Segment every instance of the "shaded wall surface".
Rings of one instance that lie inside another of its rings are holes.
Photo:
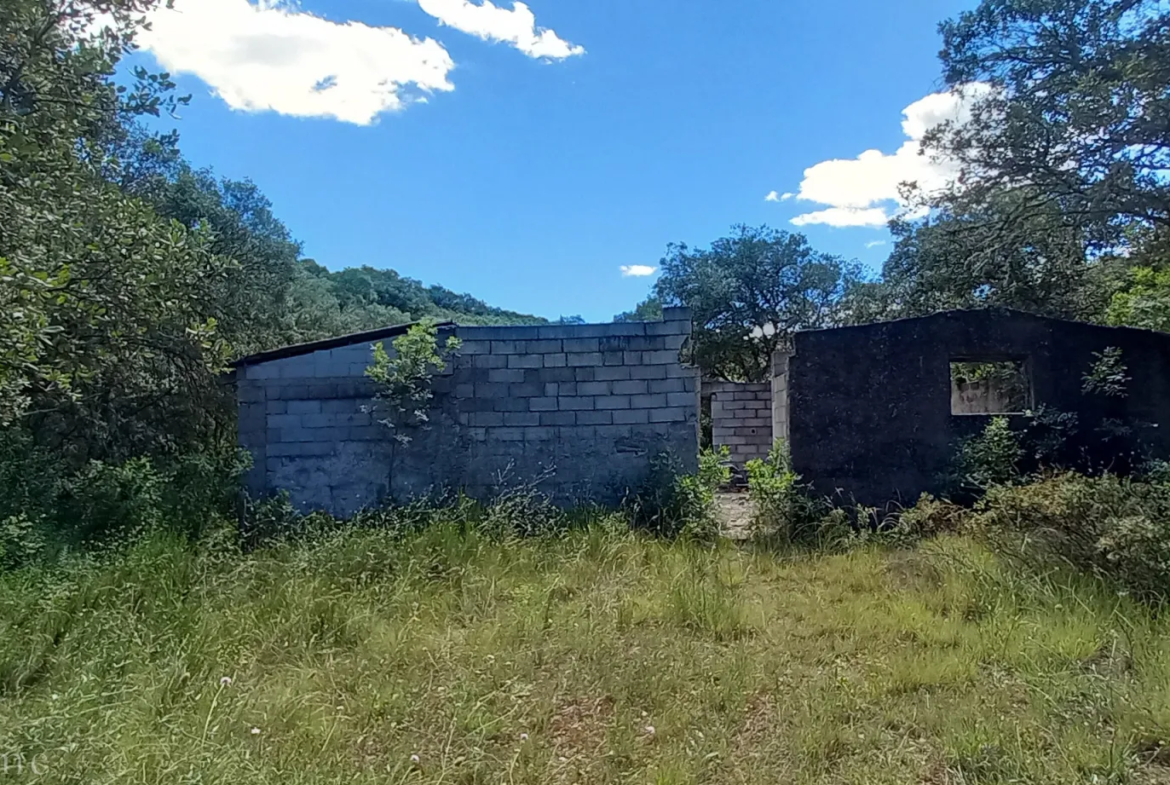
[[[1170,335],[1126,328],[1113,328],[1049,319],[1013,311],[985,310],[951,312],[881,324],[797,333],[792,356],[777,359],[786,381],[784,412],[794,468],[820,492],[879,507],[893,500],[911,504],[922,492],[939,492],[957,440],[978,432],[990,421],[987,415],[952,415],[951,362],[1022,361],[1029,381],[1031,405],[1075,414],[1081,433],[1089,433],[1111,420],[1131,428],[1156,457],[1170,457]],[[1118,347],[1130,378],[1125,397],[1112,397],[1085,391],[1085,377],[1107,347]]]
[[[363,376],[372,359],[372,341],[330,342],[326,348],[306,352],[295,348],[242,361],[237,369],[240,444],[252,453],[254,465],[247,481],[250,494],[261,497],[285,490],[300,510],[323,510],[345,518],[367,507],[457,490],[485,499],[505,489],[533,485],[562,503],[615,503],[644,480],[654,457],[668,453],[682,470],[693,471],[698,463],[698,371],[681,363],[678,355],[692,328],[686,309],[667,309],[662,323],[505,327],[442,327],[441,340],[454,333],[463,346],[434,384],[435,395],[426,427],[389,429],[374,400],[375,387]]]
[[[766,458],[772,445],[772,385],[768,383],[740,383],[724,381],[704,381],[702,386],[703,394],[711,399],[712,444],[716,449],[727,446],[732,463],[741,467],[751,460]]]

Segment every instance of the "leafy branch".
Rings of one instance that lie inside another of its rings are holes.
[[[446,359],[461,348],[461,340],[451,335],[440,345],[437,325],[433,322],[423,322],[413,326],[392,342],[393,354],[387,351],[382,342],[374,344],[374,360],[364,373],[378,385],[377,408],[388,413],[380,422],[395,431],[394,438],[403,443],[410,442],[410,437],[400,431],[405,428],[425,426],[429,419],[427,412],[429,403],[433,398],[433,375],[446,371]]]

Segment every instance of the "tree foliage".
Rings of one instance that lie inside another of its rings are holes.
[[[984,0],[977,8],[941,25],[944,46],[940,56],[948,84],[956,88],[976,82],[990,85],[990,91],[975,103],[970,122],[948,124],[927,137],[927,147],[959,160],[962,169],[960,201],[983,205],[996,191],[1010,190],[1020,195],[1003,217],[1019,223],[1055,209],[1071,224],[1080,228],[1094,248],[1109,248],[1120,242],[1124,229],[1135,222],[1163,227],[1170,218],[1170,185],[1164,176],[1170,161],[1170,14],[1161,0]]]
[[[946,308],[1004,306],[1057,317],[1152,326],[1159,323],[1154,282],[1165,258],[1163,237],[1170,214],[1170,182],[1165,178],[1170,142],[1170,10],[1156,0],[984,0],[976,8],[940,25],[944,43],[941,57],[945,79],[969,110],[969,117],[944,124],[926,134],[922,153],[957,167],[958,178],[942,192],[925,193],[908,183],[907,193],[926,216],[893,224],[896,244],[878,285],[857,288],[850,294],[852,321],[929,313]],[[1150,271],[1126,273],[1128,266]]]
[[[379,421],[394,431],[394,438],[404,443],[411,441],[407,432],[410,428],[425,425],[428,420],[427,407],[433,396],[432,383],[434,375],[446,370],[448,357],[460,350],[461,340],[452,334],[440,345],[438,329],[434,321],[425,321],[414,325],[392,342],[393,352],[388,352],[381,341],[374,345],[374,359],[364,374],[378,385],[377,397],[380,413],[386,415]]]
[[[764,380],[768,375],[772,354],[798,329],[825,327],[841,321],[840,305],[845,291],[858,276],[853,266],[838,258],[815,251],[802,235],[760,227],[735,226],[732,235],[715,241],[708,249],[693,249],[684,244],[671,244],[661,262],[662,273],[653,294],[660,305],[683,305],[691,308],[694,321],[692,359],[707,374],[735,380]]]
[[[624,312],[615,316],[614,321],[618,323],[660,321],[663,317],[663,308],[662,301],[656,296],[652,295],[645,300],[639,303],[632,311]]]
[[[161,215],[102,176],[111,163],[107,143],[117,130],[142,114],[158,114],[177,105],[168,76],[138,72],[134,88],[116,87],[110,76],[120,57],[132,46],[132,29],[149,3],[132,0],[58,3],[47,0],[17,0],[0,11],[0,280],[0,331],[7,347],[0,356],[1,422],[27,421],[47,440],[68,448],[80,458],[126,455],[183,438],[183,431],[205,425],[198,400],[215,394],[214,374],[222,367],[228,350],[219,336],[210,294],[228,278],[234,262],[213,252],[206,231],[189,229]],[[112,22],[95,33],[99,13]],[[169,420],[171,428],[151,427]]]
[[[991,194],[987,203],[956,214],[951,206],[940,206],[932,215],[914,222],[899,221],[890,225],[896,244],[883,266],[881,283],[875,287],[866,286],[850,291],[850,320],[857,323],[886,318],[923,315],[953,308],[1008,307],[1054,317],[1092,320],[1101,318],[1108,301],[1107,280],[1113,265],[1106,260],[1089,258],[1083,230],[1066,222],[1054,205],[1019,222],[1003,219],[1025,195],[1016,191]]]

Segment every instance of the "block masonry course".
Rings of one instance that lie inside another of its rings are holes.
[[[712,445],[716,448],[727,447],[733,464],[742,468],[750,460],[766,458],[772,446],[773,436],[772,383],[745,383],[705,380],[702,385],[702,394],[711,398]]]
[[[679,362],[680,351],[692,332],[687,309],[665,309],[663,322],[586,325],[552,325],[501,327],[440,326],[441,341],[453,333],[463,344],[434,383],[434,398],[426,427],[394,430],[385,424],[374,399],[375,387],[365,376],[376,342],[387,348],[409,325],[268,352],[238,361],[236,371],[239,412],[239,443],[252,454],[253,467],[246,480],[250,495],[262,498],[284,490],[300,511],[321,510],[346,518],[365,508],[458,490],[483,500],[510,489],[533,485],[563,504],[587,502],[613,505],[644,480],[656,455],[669,454],[682,470],[693,471],[697,464],[699,393],[698,371]]]

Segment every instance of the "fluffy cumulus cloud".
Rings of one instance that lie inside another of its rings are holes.
[[[505,42],[532,58],[563,59],[584,54],[584,48],[561,39],[553,30],[537,27],[535,16],[524,2],[514,2],[511,10],[494,5],[490,0],[484,0],[480,5],[469,0],[417,0],[423,11],[439,20],[443,24],[488,41]]]
[[[902,183],[915,182],[927,192],[943,188],[957,176],[958,170],[954,162],[921,155],[921,141],[929,130],[947,121],[963,124],[969,119],[972,104],[988,92],[987,85],[973,84],[957,92],[931,94],[905,108],[902,127],[907,139],[897,151],[890,155],[874,149],[863,152],[855,158],[824,161],[806,170],[797,196],[798,200],[816,203],[826,207],[797,216],[791,222],[798,226],[820,224],[838,227],[880,227],[887,223],[893,212],[905,207],[898,190]]]
[[[623,277],[645,277],[650,276],[657,272],[657,268],[652,266],[642,265],[622,265],[620,269]]]
[[[394,27],[373,27],[357,22],[335,23],[275,0],[176,0],[173,9],[160,8],[149,17],[153,28],[141,34],[139,41],[169,72],[195,74],[232,108],[247,111],[272,111],[291,116],[332,118],[358,124],[370,124],[381,112],[397,110],[426,93],[455,89],[447,77],[455,65],[444,47],[430,38],[418,39]]]

